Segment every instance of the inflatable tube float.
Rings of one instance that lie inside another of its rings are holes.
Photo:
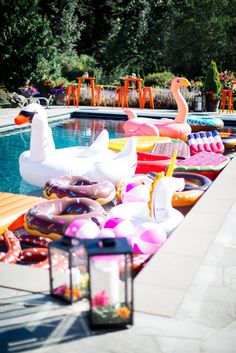
[[[137,136],[136,141],[137,139],[137,146],[136,150],[139,151],[151,151],[154,147],[156,143],[160,144],[171,141],[172,140],[168,137],[147,136]],[[115,151],[121,151],[125,146],[128,141],[129,138],[125,137],[126,138],[118,138],[110,139],[109,142],[109,148]]]
[[[224,153],[224,145],[221,139],[221,137],[218,131],[214,130],[215,131],[200,132],[196,133],[192,133],[188,135],[190,150],[191,155],[204,151],[209,152],[222,153],[220,154]]]
[[[105,220],[105,212],[102,206],[95,201],[87,198],[71,198],[65,197],[65,198],[47,201],[32,208],[25,214],[25,220],[24,227],[27,232],[31,234],[39,235],[48,237],[54,240],[59,238],[64,235],[68,226],[73,222],[79,219],[88,219],[94,222],[98,225],[101,225]]]
[[[194,173],[177,172],[173,172],[173,177],[180,178],[184,178],[185,182],[185,185],[183,190],[182,191],[178,191],[173,194],[172,201],[172,206],[174,207],[178,207],[193,206],[210,186],[213,183],[210,179],[203,175]],[[156,173],[150,173],[149,175],[153,180],[156,176]]]
[[[2,237],[7,249],[6,253],[4,252],[0,252],[0,262],[8,263],[12,264],[16,264],[21,253],[22,249],[20,243],[20,242],[17,238],[12,232],[7,229],[6,229]]]
[[[219,118],[214,116],[202,115],[198,114],[200,115],[189,115],[187,119],[187,123],[191,126],[192,132],[209,131],[215,130],[219,130],[223,128],[224,127],[224,123],[222,119]]]
[[[95,163],[99,162],[108,161],[116,156],[115,152],[108,149],[109,136],[107,131],[103,130],[90,147],[80,147],[82,146],[57,149],[55,147],[51,129],[48,125],[47,115],[45,109],[39,104],[32,103],[22,108],[21,112],[15,119],[15,123],[19,125],[31,122],[31,129],[30,150],[22,153],[19,158],[20,174],[25,181],[35,186],[43,187],[49,179],[59,176],[70,175],[82,175],[94,168]]]
[[[236,149],[236,134],[225,132],[220,132],[220,135],[226,151],[232,151]]]
[[[183,96],[180,91],[181,86],[189,86],[190,84],[186,78],[176,77],[171,84],[171,91],[175,99],[177,104],[178,110],[177,114],[174,120],[169,118],[156,119],[148,118],[139,118],[135,112],[131,109],[123,109],[124,113],[126,113],[128,117],[128,121],[125,121],[124,126],[125,136],[142,135],[146,135],[167,136],[171,138],[178,138],[182,140],[186,140],[188,134],[191,133],[191,127],[187,122],[188,106]],[[158,131],[154,135],[154,127]]]
[[[17,224],[22,221],[23,217],[23,214],[31,207],[38,204],[43,201],[43,199],[38,197],[15,194],[3,192],[0,192],[0,234],[2,234],[9,225],[11,225],[14,220],[15,222],[18,218],[20,219],[16,222]]]
[[[48,199],[53,199],[65,197],[87,197],[96,201],[102,205],[107,203],[111,201],[115,198],[116,194],[116,190],[114,186],[111,182],[105,180],[98,182],[93,181],[86,177],[68,176],[60,177],[54,178],[48,181],[45,186],[43,192],[44,196]]]

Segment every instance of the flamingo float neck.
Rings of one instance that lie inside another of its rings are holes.
[[[176,77],[172,82],[171,87],[171,91],[175,100],[176,100],[178,110],[174,121],[177,123],[181,123],[183,124],[187,123],[188,107],[187,103],[180,90],[181,85],[182,86],[186,86],[187,88],[190,84],[188,80],[184,78],[182,78]]]

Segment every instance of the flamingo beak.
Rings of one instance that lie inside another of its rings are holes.
[[[181,78],[181,86],[184,86],[189,87],[190,85],[190,81],[189,83],[188,79],[184,78]]]
[[[15,116],[14,122],[15,120],[15,124],[20,125],[25,124],[30,122],[30,118],[23,115],[24,114],[19,114],[16,118]]]

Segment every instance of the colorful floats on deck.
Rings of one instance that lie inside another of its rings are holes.
[[[131,109],[122,109],[128,116],[128,120],[124,124],[124,130],[126,136],[141,135],[146,135],[167,136],[173,138],[178,138],[186,141],[187,134],[191,133],[191,127],[187,122],[188,106],[183,96],[180,91],[180,86],[189,86],[190,84],[186,78],[176,77],[171,84],[171,91],[175,99],[177,104],[178,110],[177,114],[174,120],[166,118],[159,119],[145,118],[141,118],[137,117],[136,113]]]
[[[20,174],[25,181],[33,185],[43,187],[48,180],[54,177],[69,175],[81,175],[91,177],[91,175],[96,176],[97,181],[104,179],[107,171],[110,181],[116,183],[118,178],[124,177],[125,175],[129,176],[134,175],[136,159],[136,142],[135,138],[129,140],[124,150],[117,154],[108,148],[109,136],[107,131],[103,130],[93,144],[89,147],[75,147],[56,149],[53,139],[51,129],[48,125],[47,115],[45,109],[40,105],[34,103],[22,108],[20,113],[15,119],[15,123],[20,125],[31,121],[31,129],[30,150],[22,153],[19,158]],[[114,168],[112,177],[109,165]],[[119,166],[126,160],[122,169]]]

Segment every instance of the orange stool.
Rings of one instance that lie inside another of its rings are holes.
[[[68,85],[66,88],[66,102],[69,107],[71,100],[71,99],[73,100],[73,104],[76,106],[78,106],[78,98],[77,87],[74,85]]]
[[[153,91],[152,87],[145,87],[143,88],[142,101],[141,108],[144,108],[147,101],[147,94],[149,97],[149,104],[150,108],[154,109],[154,100]]]
[[[96,85],[95,88],[95,98],[97,106],[100,106],[102,99],[105,107],[106,106],[106,102],[104,88],[102,85]]]
[[[116,97],[117,99],[118,107],[122,107],[123,106],[124,94],[124,86],[116,86],[115,96],[114,99],[114,103],[113,105],[115,108],[116,104]]]
[[[221,94],[222,96],[220,104],[220,112],[224,112],[224,111],[226,108],[228,113],[232,113],[234,109],[233,104],[233,91],[231,90],[221,90]]]
[[[77,77],[78,81],[78,100],[77,107],[79,104],[80,96],[81,86],[83,81],[89,81],[90,86],[91,90],[91,106],[95,106],[95,77]]]

